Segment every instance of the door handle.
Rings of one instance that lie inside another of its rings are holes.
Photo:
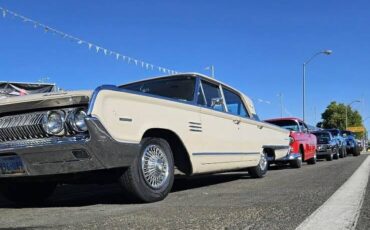
[[[232,121],[234,122],[232,123],[236,124],[240,124],[241,120],[237,119],[236,119]]]

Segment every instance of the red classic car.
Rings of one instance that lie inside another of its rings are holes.
[[[276,119],[271,119],[264,121],[281,127],[290,130],[290,136],[291,140],[290,144],[291,148],[290,153],[285,157],[281,159],[277,159],[269,158],[269,163],[277,163],[275,164],[284,163],[289,163],[291,167],[297,168],[301,167],[303,160],[309,164],[316,164],[316,154],[317,140],[316,136],[308,132],[308,127],[301,119],[297,118],[278,118]]]

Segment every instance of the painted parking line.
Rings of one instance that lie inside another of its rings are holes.
[[[329,199],[296,228],[297,230],[320,229],[332,230],[345,229],[355,229],[356,225],[361,209],[365,194],[370,172],[370,156],[368,156],[358,169],[354,173]]]

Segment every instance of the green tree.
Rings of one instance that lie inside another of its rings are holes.
[[[343,130],[347,129],[346,128],[346,106],[347,106],[348,122],[348,127],[355,126],[362,126],[362,118],[358,111],[352,109],[351,107],[346,105],[342,103],[338,103],[334,101],[328,105],[326,109],[322,115],[322,122],[321,126],[324,128],[337,128]]]

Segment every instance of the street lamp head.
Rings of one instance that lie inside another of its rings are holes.
[[[325,50],[321,52],[325,54],[327,55],[331,55],[333,51],[331,50]]]

